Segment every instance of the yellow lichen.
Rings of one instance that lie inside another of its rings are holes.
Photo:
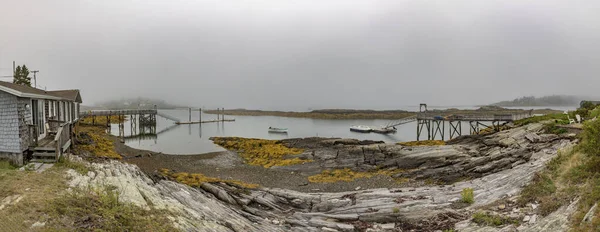
[[[297,158],[285,159],[285,156],[301,154],[303,151],[302,149],[285,147],[281,142],[275,140],[255,139],[233,137],[235,138],[213,138],[214,143],[223,147],[229,150],[236,150],[245,160],[247,164],[261,166],[268,168],[275,166],[283,166],[301,164],[313,161],[311,160],[304,160]]]
[[[93,117],[89,116],[81,119],[80,122],[86,124],[106,125],[107,123],[107,117],[105,116],[96,116],[96,118],[94,121]],[[113,116],[109,116],[110,122],[114,124],[115,123],[123,122],[127,120],[127,116],[124,116],[120,117],[117,115],[111,115]]]
[[[176,181],[180,183],[185,184],[192,187],[199,187],[203,183],[226,183],[234,185],[245,188],[256,188],[260,185],[247,183],[241,181],[235,180],[225,180],[217,178],[212,177],[208,177],[200,173],[172,172],[171,170],[162,168],[163,169],[159,169],[159,173]]]
[[[113,159],[119,159],[123,158],[115,151],[114,145],[112,141],[105,132],[104,128],[95,126],[78,126],[77,129],[78,133],[87,134],[91,140],[89,144],[76,145],[75,148],[82,151],[86,151],[91,153],[98,157],[101,157]],[[82,139],[80,135],[77,135],[80,137],[77,139]]]
[[[350,182],[360,178],[369,178],[373,177],[377,175],[391,176],[398,173],[402,173],[402,170],[381,170],[369,172],[355,172],[348,168],[343,169],[325,170],[322,173],[308,177],[309,182],[316,183],[331,183],[341,181]],[[404,179],[401,181],[405,181]]]
[[[438,140],[427,140],[425,141],[419,141],[401,142],[397,143],[398,145],[407,146],[438,146],[447,144],[444,142],[446,141]]]

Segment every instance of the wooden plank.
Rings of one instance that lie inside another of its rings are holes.
[[[53,158],[57,155],[53,152],[51,153],[33,153],[33,157],[51,157]]]
[[[64,152],[69,148],[71,144],[71,140],[69,139],[62,147],[62,151]]]

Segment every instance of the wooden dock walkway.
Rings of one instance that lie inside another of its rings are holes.
[[[158,110],[154,109],[125,109],[123,110],[93,110],[81,112],[80,115],[81,117],[96,116],[104,116],[123,115],[135,115],[144,114],[156,115]]]
[[[235,122],[235,119],[221,119],[217,120],[213,120],[203,121],[199,121],[181,122],[176,122],[175,124],[179,125],[188,124],[197,124],[206,123],[223,122]]]

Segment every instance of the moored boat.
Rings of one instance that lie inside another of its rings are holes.
[[[380,127],[382,128],[378,128],[372,129],[372,132],[377,133],[383,134],[396,133],[397,131],[398,130],[394,127]]]
[[[362,125],[356,125],[358,126],[354,126],[350,127],[350,131],[358,132],[363,133],[368,133],[372,131],[372,129],[370,127]]]
[[[267,130],[271,133],[287,133],[288,131],[288,129],[286,128],[281,128],[269,127],[269,130]]]

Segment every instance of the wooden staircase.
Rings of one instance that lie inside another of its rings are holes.
[[[31,162],[49,163],[53,163],[57,162],[56,157],[57,157],[56,153],[56,149],[51,147],[35,147],[33,150],[33,156],[31,160]]]

